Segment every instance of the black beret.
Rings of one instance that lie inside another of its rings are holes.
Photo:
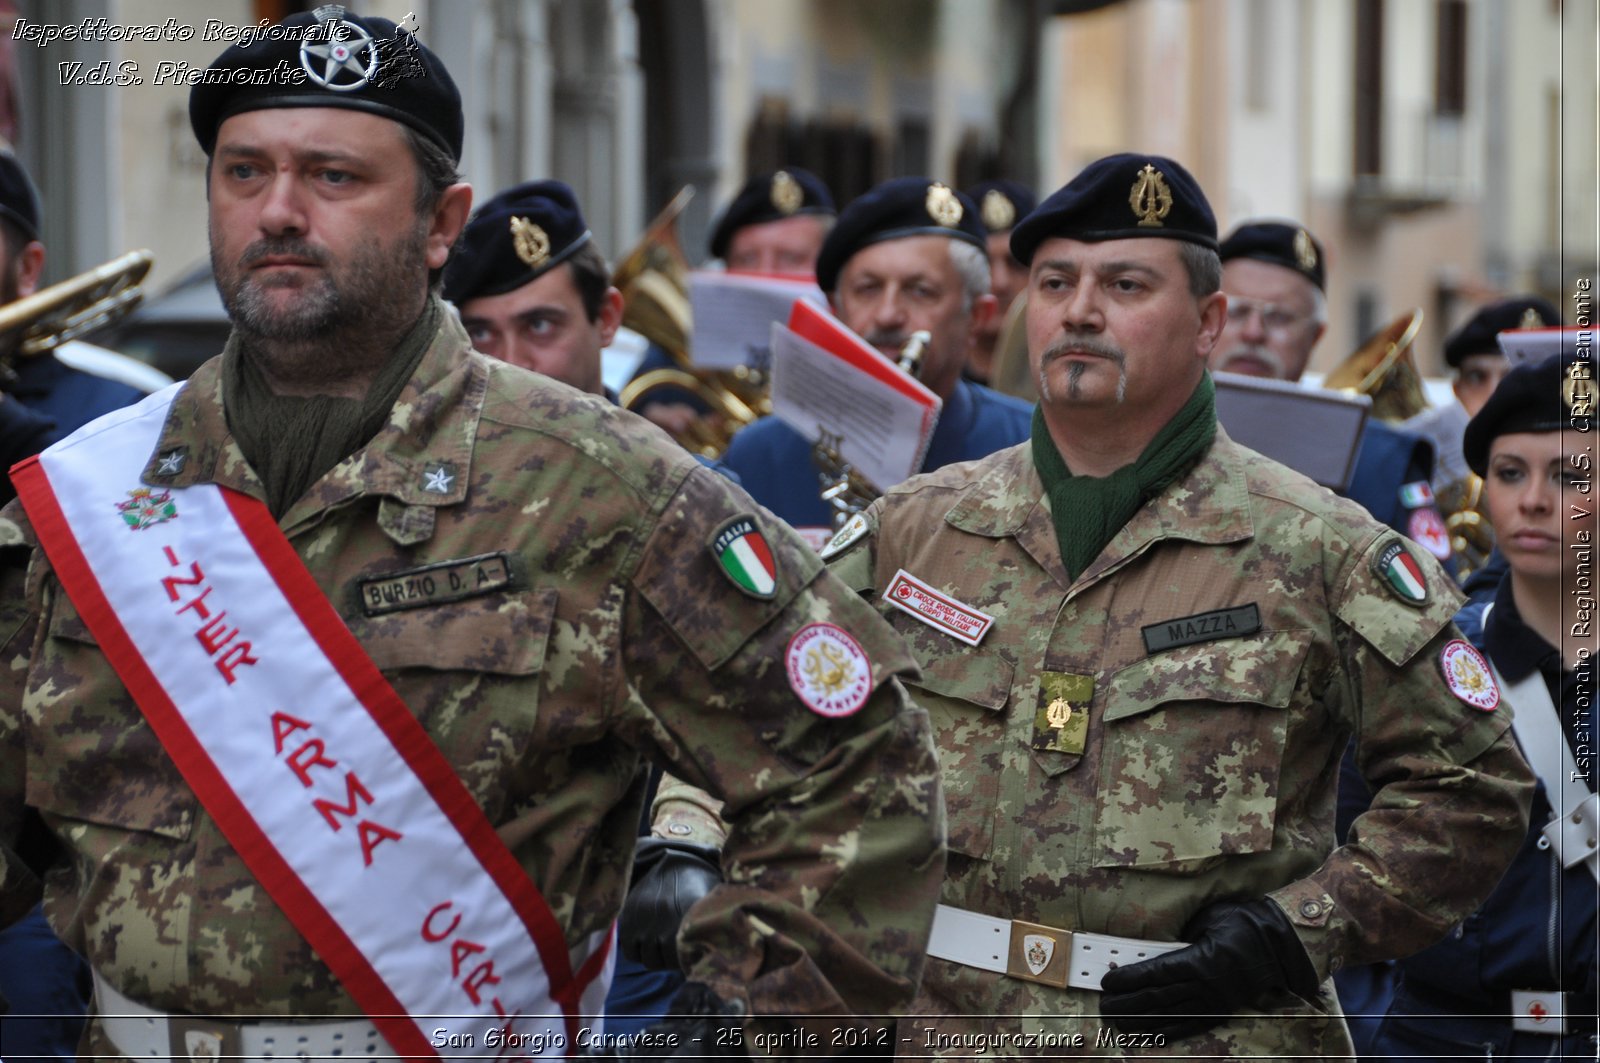
[[[1272,221],[1242,223],[1222,241],[1219,252],[1222,262],[1237,258],[1251,259],[1283,267],[1299,273],[1320,289],[1325,290],[1325,258],[1321,244],[1305,228],[1291,223]]]
[[[384,18],[354,16],[336,8],[318,8],[318,12],[293,14],[257,38],[229,46],[191,88],[189,107],[191,126],[205,153],[213,153],[219,127],[228,118],[247,111],[285,107],[336,107],[365,111],[398,121],[429,137],[459,162],[465,125],[459,92],[440,59],[409,31]]]
[[[1009,231],[1022,218],[1031,212],[1037,204],[1037,198],[1032,190],[1018,182],[1002,178],[995,178],[978,182],[964,191],[978,207],[980,219],[991,234]]]
[[[1052,194],[1011,231],[1012,256],[1029,265],[1039,244],[1050,237],[1064,237],[1087,242],[1150,237],[1184,240],[1214,250],[1218,249],[1215,216],[1197,182],[1179,163],[1161,156],[1124,153],[1103,158],[1089,165],[1065,186]]]
[[[737,230],[747,226],[782,220],[797,215],[836,215],[835,203],[828,188],[820,178],[797,166],[751,177],[720,216],[712,232],[709,245],[712,257],[725,259],[729,244]]]
[[[17,225],[29,240],[38,240],[41,211],[40,198],[36,187],[11,147],[0,148],[0,215]],[[10,254],[16,255],[21,248],[10,248]]]
[[[1492,441],[1502,434],[1557,431],[1568,428],[1588,431],[1594,423],[1596,397],[1595,362],[1591,357],[1553,355],[1537,365],[1521,365],[1508,373],[1464,430],[1463,453],[1471,470],[1485,477]]]
[[[1559,326],[1561,322],[1559,313],[1551,303],[1539,297],[1519,297],[1498,302],[1484,307],[1446,339],[1443,352],[1446,363],[1453,368],[1459,368],[1467,356],[1477,354],[1501,354],[1496,338],[1501,331]]]
[[[902,177],[883,182],[847,205],[824,241],[817,263],[818,286],[825,292],[832,290],[845,263],[862,248],[887,240],[924,235],[944,235],[986,249],[987,232],[971,199],[942,183],[923,177]]]
[[[532,281],[574,254],[591,239],[572,188],[558,180],[528,182],[506,190],[484,203],[473,215],[444,273],[442,296],[457,305],[478,297],[502,294]]]

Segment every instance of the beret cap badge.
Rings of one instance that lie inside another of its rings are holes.
[[[1163,174],[1147,163],[1140,172],[1130,191],[1129,204],[1136,216],[1140,227],[1162,227],[1162,221],[1172,209],[1173,203],[1172,194]]]
[[[932,183],[928,189],[925,200],[925,208],[930,218],[940,226],[953,228],[959,224],[964,214],[964,209],[952,190],[942,183]]]
[[[512,216],[509,223],[514,249],[519,259],[532,268],[537,268],[549,258],[551,247],[550,237],[543,228],[523,217]]]
[[[770,193],[770,202],[775,209],[785,216],[793,214],[800,209],[804,202],[804,191],[797,180],[786,171],[779,170],[772,177]]]
[[[1537,310],[1530,306],[1524,310],[1519,323],[1519,329],[1538,329],[1544,327],[1544,322]]]
[[[301,43],[299,57],[302,68],[315,84],[330,91],[347,92],[358,90],[369,84],[378,73],[379,62],[378,47],[371,35],[362,27],[344,19],[345,9],[338,5],[326,5],[313,12],[320,25],[329,28],[325,40],[309,36]]]
[[[1302,270],[1309,272],[1316,269],[1318,261],[1317,253],[1310,235],[1305,229],[1301,228],[1296,230],[1293,240],[1293,249]]]
[[[990,189],[984,194],[980,207],[980,218],[988,229],[999,231],[1006,230],[1012,227],[1016,219],[1017,209],[1011,199],[998,189]]]

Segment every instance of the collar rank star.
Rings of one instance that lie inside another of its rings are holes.
[[[436,494],[448,494],[452,487],[455,477],[452,466],[443,463],[424,471],[423,491]]]
[[[1392,540],[1373,559],[1373,570],[1394,597],[1410,605],[1421,607],[1428,599],[1427,586],[1421,569],[1417,562],[1398,540]]]
[[[186,450],[180,447],[159,456],[156,475],[163,476],[173,476],[180,473],[186,462]]]
[[[740,516],[723,525],[713,537],[710,548],[720,570],[739,590],[752,597],[768,601],[776,595],[776,566],[770,547],[750,516]]]
[[[883,600],[927,624],[971,646],[978,646],[993,623],[993,617],[944,593],[902,569],[895,574],[882,596]]]

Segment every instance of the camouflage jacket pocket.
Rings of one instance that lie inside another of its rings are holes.
[[[1202,872],[1228,856],[1269,850],[1272,845],[1288,712],[1312,639],[1309,632],[1280,631],[1209,643],[1161,653],[1123,668],[1112,675],[1102,715],[1104,730],[1096,813],[1096,866],[1132,868],[1186,874]]]
[[[996,806],[998,801],[1007,721],[1005,710],[1010,697],[1014,666],[1002,657],[976,650],[920,661],[922,672],[920,681],[906,683],[910,695],[929,712],[939,754],[948,821],[948,845],[951,850],[974,858],[987,858],[992,846]]]
[[[23,707],[27,755],[25,801],[43,813],[57,831],[70,831],[87,844],[87,834],[63,820],[121,831],[140,831],[182,841],[191,834],[199,802],[103,656],[97,642],[68,598],[59,594],[48,614],[46,643],[31,666]]]

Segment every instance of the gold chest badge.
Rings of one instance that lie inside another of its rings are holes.
[[[1049,671],[1041,673],[1039,700],[1035,718],[1031,747],[1037,750],[1081,755],[1085,750],[1089,719],[1089,707],[1093,697],[1094,685],[1093,676]]]

